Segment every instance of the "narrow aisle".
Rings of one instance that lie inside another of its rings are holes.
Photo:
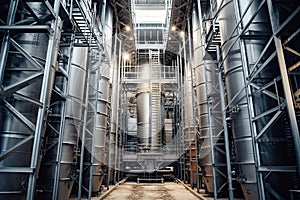
[[[120,185],[117,189],[113,191],[105,198],[103,199],[108,200],[141,200],[139,199],[146,200],[156,200],[160,199],[165,200],[193,200],[197,199],[194,195],[187,190],[180,184],[174,183],[175,182],[157,183],[141,183],[127,182],[127,183]]]

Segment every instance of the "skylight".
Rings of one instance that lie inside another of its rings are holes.
[[[132,0],[131,8],[132,12],[132,17],[135,39],[137,49],[145,48],[149,48],[151,44],[151,48],[156,48],[161,49],[165,47],[167,40],[166,36],[169,28],[171,11],[172,1],[168,0]]]
[[[166,10],[135,10],[135,22],[139,24],[143,23],[147,23],[164,24],[166,21],[167,14]]]

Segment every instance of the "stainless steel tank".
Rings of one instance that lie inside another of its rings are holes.
[[[20,142],[32,134],[24,124],[23,124],[9,112],[1,106],[0,115],[0,154],[4,153],[12,147]],[[43,67],[45,64],[49,38],[46,33],[19,33],[14,39],[22,48],[42,65]],[[28,173],[0,173],[0,199],[25,199],[28,180]],[[15,70],[7,71],[4,80],[3,85],[8,86],[37,73],[35,71],[31,71],[32,67],[32,63],[28,59],[24,58],[21,54],[16,51],[10,53],[7,61],[8,67]],[[17,151],[13,153],[8,157],[0,162],[0,168],[11,167],[29,167],[30,165],[32,145],[32,140]],[[18,96],[12,95],[8,102],[13,106],[23,115],[35,125],[38,113],[39,105],[27,100]],[[26,87],[18,91],[19,94],[35,100],[39,99],[42,86],[42,79],[38,79]],[[52,65],[49,80],[49,88],[47,88],[46,107],[49,106],[55,72],[57,68],[56,62],[57,50],[57,44],[55,45],[52,61]],[[47,9],[42,2],[30,6],[35,12],[38,17],[43,16],[47,13]],[[45,129],[41,129],[41,137],[44,136]],[[57,40],[59,41],[60,34],[57,34]],[[39,172],[39,166],[35,169]],[[19,68],[25,70],[18,70]]]
[[[236,43],[230,51],[229,48],[234,42],[234,37],[230,38],[231,33],[234,29],[236,25],[236,21],[234,13],[234,6],[232,1],[225,0],[224,6],[221,10],[219,16],[221,43],[224,44],[226,42],[222,49],[223,56],[228,55],[224,63],[225,79],[229,103],[239,91],[242,90],[238,98],[232,104],[232,109],[237,112],[231,112],[230,116],[232,119],[232,131],[237,153],[236,159],[241,172],[238,176],[243,177],[241,184],[244,195],[246,199],[258,199],[258,192],[256,175],[253,146],[251,134],[251,122],[249,118],[248,105],[246,97],[246,91],[242,89],[245,87],[244,76],[239,43]]]
[[[234,3],[226,0],[223,4],[224,6],[220,11],[218,19],[219,18],[222,47],[222,52],[223,56],[228,55],[224,62],[225,79],[228,96],[228,100],[231,104],[230,109],[231,109],[230,116],[232,123],[232,130],[236,152],[236,161],[239,168],[238,179],[242,187],[243,192],[246,199],[258,199],[258,193],[253,143],[251,132],[251,123],[249,108],[253,106],[265,109],[268,105],[264,103],[264,100],[258,95],[255,101],[255,105],[249,104],[246,98],[245,81],[245,75],[244,73],[240,42],[238,41],[233,45],[236,37],[232,37],[231,34],[237,24],[237,21],[234,15],[239,16],[235,11]],[[245,47],[249,66],[254,63],[261,53],[266,43],[264,40],[246,40]],[[245,34],[265,33],[269,32],[265,23],[267,22],[263,13],[257,15],[249,29]],[[254,1],[245,15],[244,19],[242,21],[243,26],[245,26],[256,11],[261,1]],[[238,1],[238,7],[241,17],[251,1],[250,0],[242,1]],[[260,79],[267,82],[270,77],[269,72],[261,72]],[[233,35],[238,35],[236,31]],[[266,118],[262,118],[261,120],[266,120]],[[237,94],[237,98],[233,99]],[[239,91],[243,91],[239,94],[238,96]],[[232,45],[234,46],[230,49],[229,49]],[[221,1],[219,0],[219,6]]]
[[[286,114],[285,114],[277,120],[275,124],[270,127],[257,141],[259,150],[260,164],[262,166],[292,166],[297,165],[295,159],[294,145],[292,139],[292,135]],[[263,7],[253,20],[249,28],[245,33],[250,39],[252,35],[267,36],[245,40],[246,58],[247,58],[249,70],[253,70],[252,68],[260,57],[268,41],[268,37],[272,36],[272,30],[267,8]],[[290,198],[290,189],[299,187],[299,179],[297,180],[296,173],[283,173],[281,172],[269,174],[267,172],[261,173],[264,177],[263,182],[265,197],[267,199],[274,199],[274,193],[284,199]],[[279,105],[277,99],[271,99],[261,91],[258,92],[254,90],[252,94],[254,115],[258,116]],[[272,82],[280,75],[279,67],[275,67],[270,63],[267,67],[260,72],[257,76],[253,78],[252,82],[259,86],[263,86]],[[262,2],[258,0],[253,1],[247,13],[246,10],[248,6],[252,1],[245,1],[239,0],[237,4],[241,16],[246,12],[246,13],[242,21],[242,25],[245,26],[253,16]],[[257,133],[264,129],[272,119],[272,115],[266,115],[255,121]],[[263,55],[261,63],[270,58],[268,57],[272,53]],[[278,88],[279,93],[282,92],[279,85]],[[283,94],[279,94],[279,96],[284,96]]]
[[[83,47],[73,47],[69,77],[68,90],[66,102],[65,124],[64,128],[61,157],[60,163],[58,193],[57,195],[58,199],[67,199],[70,195],[73,184],[76,177],[76,171],[78,142],[79,138],[82,135],[83,125],[84,97],[86,85],[86,77],[87,55],[87,48]],[[38,199],[52,199],[52,194],[46,192],[53,190],[53,183],[55,176],[55,169],[57,162],[57,148],[49,149],[43,160],[41,171],[39,177],[39,184],[43,186],[44,192],[38,194]],[[59,122],[54,120],[57,119],[57,115],[61,115],[60,110],[60,103],[58,107],[53,109],[52,117],[50,118],[50,122],[57,124]],[[58,137],[51,137],[51,132],[47,140],[47,147],[54,145],[58,142]],[[71,49],[63,49],[67,51]],[[64,53],[68,56],[68,52]]]
[[[98,95],[90,94],[90,97],[97,96],[96,102],[97,106],[95,120],[94,124],[90,122],[90,126],[96,126],[93,133],[94,137],[86,137],[85,154],[84,160],[86,164],[85,169],[86,169],[83,175],[83,185],[85,188],[89,188],[90,177],[92,177],[92,189],[92,193],[99,192],[104,176],[103,168],[106,163],[105,160],[105,147],[106,137],[108,126],[109,104],[109,77],[107,76],[109,73],[109,69],[110,69],[108,65],[97,62],[94,68],[99,68],[99,72],[97,69],[97,73],[90,75],[90,85],[97,90]],[[98,80],[98,73],[100,73],[100,80]],[[93,162],[92,166],[88,165]],[[93,167],[91,171],[89,167]],[[94,112],[90,113],[94,115]],[[93,130],[91,127],[89,130]],[[91,176],[90,172],[92,172],[92,176]]]
[[[150,67],[149,63],[145,63],[147,64],[140,65],[139,68],[139,75],[140,79],[145,83],[140,83],[137,88],[136,95],[136,104],[137,114],[137,131],[138,143],[139,151],[142,152],[147,152],[149,151],[151,147],[150,116],[150,83],[149,85],[150,77]]]
[[[107,55],[106,59],[109,60],[109,74],[106,76],[109,78],[110,88],[109,92],[114,95],[112,95],[108,99],[111,106],[110,108],[109,115],[110,130],[109,137],[109,146],[108,144],[109,149],[108,160],[108,164],[110,168],[110,171],[108,175],[110,180],[108,181],[113,182],[115,182],[114,177],[116,166],[116,148],[117,140],[116,142],[117,132],[116,122],[118,113],[116,110],[117,103],[119,99],[117,86],[114,82],[114,81],[118,81],[114,79],[119,79],[113,73],[117,71],[112,69],[115,67],[113,63],[114,62],[113,51],[113,45],[112,47],[113,41],[113,9],[109,3],[106,3],[105,16],[104,32],[105,36],[105,44]]]
[[[184,105],[183,109],[184,115],[183,114],[184,126],[184,147],[186,159],[185,161],[186,168],[188,175],[189,181],[193,188],[196,185],[197,181],[197,177],[198,175],[196,174],[197,168],[196,157],[195,138],[194,117],[193,96],[192,79],[191,75],[192,75],[189,61],[185,61],[184,68]]]
[[[83,182],[84,188],[90,189],[90,185],[91,187],[91,193],[99,192],[103,178],[102,165],[103,167],[104,158],[103,145],[99,145],[99,135],[102,135],[99,132],[97,113],[96,107],[98,106],[98,96],[99,92],[98,89],[100,73],[101,62],[98,60],[97,56],[93,56],[92,51],[89,56],[89,60],[88,64],[89,68],[94,70],[90,70],[89,79],[89,102],[87,116],[86,130],[85,137],[84,160]],[[91,179],[91,185],[90,184]]]
[[[110,82],[111,66],[105,63],[102,63],[102,65],[100,69],[101,76],[101,80],[99,82],[98,90],[100,94],[99,94],[97,102],[98,102],[97,109],[98,109],[97,114],[97,119],[96,128],[98,133],[96,137],[97,138],[95,142],[98,146],[99,152],[99,159],[103,161],[106,165],[109,165],[109,158],[106,156],[111,156],[111,158],[114,158],[114,149],[107,150],[108,147],[106,146],[107,140],[107,136],[109,133],[109,129],[108,131],[109,125],[109,121],[108,121],[110,113],[110,99],[111,101],[110,92]],[[108,150],[109,154],[106,153]]]
[[[111,61],[112,55],[113,51],[112,53],[113,37],[113,8],[108,4],[106,5],[105,16],[104,32],[105,36],[105,44],[108,58],[107,59]],[[109,76],[112,77],[112,75]],[[112,74],[112,71],[111,72]]]
[[[205,53],[203,41],[201,41],[202,32],[199,19],[197,11],[193,11],[193,28],[194,50],[195,90],[195,95],[198,111],[199,124],[200,138],[199,145],[200,165],[202,169],[203,177],[205,186],[208,193],[214,193],[214,191],[218,191],[218,193],[224,193],[224,189],[220,190],[222,185],[227,181],[220,173],[226,174],[225,154],[219,151],[224,151],[224,139],[220,133],[223,129],[221,120],[222,118],[222,111],[220,105],[220,93],[218,93],[218,82],[216,68],[216,64],[213,58],[204,58]],[[216,172],[213,178],[213,167],[215,167]],[[211,148],[214,148],[214,154],[212,154]],[[212,155],[214,158],[214,163],[212,163]],[[214,179],[215,177],[216,185],[214,185]],[[213,190],[215,186],[217,190]]]
[[[136,96],[137,102],[137,127],[138,143],[139,149],[141,152],[145,152],[149,151],[151,143],[150,122],[150,88],[148,83],[144,83],[146,84],[143,84],[138,87]]]

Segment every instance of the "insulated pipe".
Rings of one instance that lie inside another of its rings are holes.
[[[105,0],[103,5],[105,9],[105,12],[103,9],[102,17],[106,19],[102,22],[104,26],[104,41],[106,54],[106,58],[104,58],[110,62],[104,64],[106,64],[107,65],[108,73],[106,76],[108,78],[109,84],[107,87],[109,93],[114,91],[110,91],[111,85],[113,81],[112,79],[113,75],[113,63],[111,62],[112,54],[113,34],[112,36],[113,30],[113,10],[109,3],[108,5],[106,1],[107,0]],[[109,147],[108,162],[109,169],[108,176],[108,180],[113,182],[112,175],[114,172],[116,163],[115,162],[114,163],[116,154],[115,150],[116,140],[116,123],[112,123],[114,124],[110,124],[111,129],[109,135],[109,142],[108,149]],[[114,97],[112,98],[108,97],[110,98],[107,98],[108,105],[111,104],[111,106],[115,107],[116,102]],[[111,113],[111,119],[109,123],[115,120],[116,116],[114,112],[112,112],[108,111],[107,116]],[[114,96],[116,94],[110,93]]]

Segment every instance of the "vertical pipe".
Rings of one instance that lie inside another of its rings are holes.
[[[221,99],[222,119],[224,130],[225,147],[226,159],[227,173],[228,181],[229,199],[232,200],[234,199],[233,189],[232,182],[232,174],[230,158],[230,150],[229,141],[228,128],[226,119],[226,115],[225,90],[223,83],[222,70],[220,65],[218,64],[218,76],[220,92]],[[220,47],[218,45],[217,48],[217,59],[218,63],[222,62],[221,61]]]
[[[115,155],[115,162],[117,165],[118,147],[118,102],[119,98],[118,77],[118,73],[119,71],[117,65],[117,44],[118,40],[117,36],[118,30],[116,26],[114,38],[113,58],[113,70],[112,75],[113,73],[112,80],[112,84],[113,92],[112,96],[116,99],[112,99],[112,113],[116,116],[114,120],[112,116],[112,118],[111,125],[114,126],[114,122],[115,124],[115,128],[116,136]],[[120,170],[118,167],[115,167],[114,180],[114,182],[116,182],[117,176],[117,169]]]
[[[180,126],[180,131],[181,135],[180,136],[182,148],[182,157],[183,175],[183,180],[186,181],[187,181],[186,171],[186,167],[185,144],[185,138],[184,119],[184,106],[185,102],[184,95],[184,90],[183,77],[184,75],[183,70],[182,51],[180,43],[179,46],[179,69],[180,87]]]
[[[217,191],[217,181],[216,172],[215,153],[213,137],[213,131],[211,125],[212,127],[212,120],[211,105],[209,101],[210,101],[209,97],[207,97],[208,105],[208,109],[207,107],[208,113],[208,117],[209,135],[210,144],[211,158],[212,170],[214,191],[214,199],[217,200],[218,196]],[[207,80],[208,74],[206,67],[205,66],[205,70],[206,84],[206,89],[207,93],[209,91],[208,86]]]
[[[179,96],[178,97],[178,104],[176,118],[177,116],[176,123],[178,123],[178,127],[177,131],[179,131],[176,133],[177,143],[179,147],[178,154],[180,156],[179,161],[179,165],[180,179],[186,180],[184,179],[183,170],[183,156],[182,154],[183,150],[181,149],[182,145],[181,146],[182,138],[182,133],[181,129],[182,125],[181,114],[183,112],[180,112],[182,106],[181,99],[182,96],[181,91],[181,79],[180,74],[181,76],[180,67],[180,57],[181,56],[177,55],[176,66],[177,64],[177,79]]]

